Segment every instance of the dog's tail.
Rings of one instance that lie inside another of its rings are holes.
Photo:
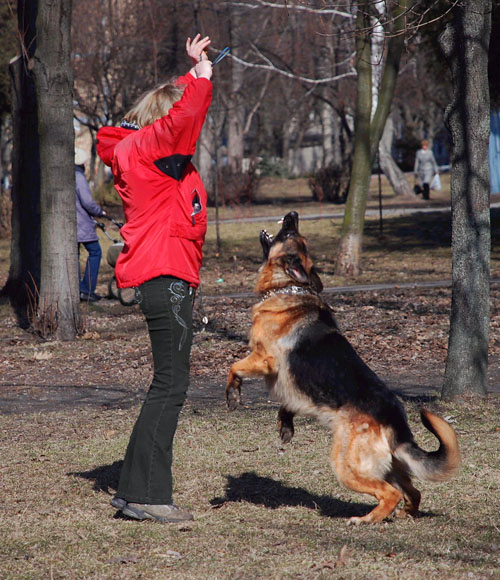
[[[459,469],[461,461],[457,438],[454,430],[447,421],[425,409],[421,409],[421,420],[425,427],[434,434],[439,441],[440,445],[436,451],[428,452],[421,449],[414,441],[401,444],[394,450],[394,456],[406,465],[412,474],[423,481],[443,481],[452,477]]]

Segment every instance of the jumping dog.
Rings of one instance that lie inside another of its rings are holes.
[[[332,430],[330,460],[338,480],[352,490],[374,496],[379,502],[366,516],[349,518],[348,524],[380,522],[395,512],[397,516],[417,516],[421,495],[412,483],[412,475],[424,481],[445,481],[455,474],[460,465],[460,454],[455,431],[445,420],[425,409],[420,410],[423,425],[439,439],[439,449],[427,453],[415,443],[402,402],[363,361],[339,329],[331,309],[320,296],[323,286],[310,257],[306,240],[298,231],[298,213],[290,212],[284,217],[281,229],[274,238],[264,230],[259,234],[265,260],[260,269],[256,289],[262,299],[253,307],[250,340],[251,353],[230,368],[226,389],[226,402],[231,411],[239,406],[242,379],[251,376],[263,376],[268,388],[281,404],[278,416],[280,436],[287,443],[294,435],[293,416],[297,414],[315,417]],[[405,503],[401,509],[397,508],[402,499]]]

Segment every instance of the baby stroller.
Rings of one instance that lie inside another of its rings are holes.
[[[116,278],[113,271],[113,275],[108,284],[108,298],[118,299],[122,305],[129,306],[137,304],[134,288],[118,288]],[[106,259],[107,263],[114,269],[118,257],[122,250],[124,245],[123,241],[112,238],[107,232],[103,223],[96,222],[96,225],[103,231],[105,235],[112,243],[107,252]],[[101,216],[109,220],[119,229],[124,225],[108,216]]]

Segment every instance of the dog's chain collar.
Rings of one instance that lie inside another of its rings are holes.
[[[307,287],[293,286],[286,287],[274,290],[270,290],[262,294],[260,302],[262,302],[276,295],[305,295],[307,294],[314,295],[318,294],[310,288]]]

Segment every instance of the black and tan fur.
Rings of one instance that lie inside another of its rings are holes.
[[[455,432],[445,420],[426,410],[420,411],[423,423],[439,440],[439,448],[433,452],[425,452],[415,442],[401,402],[363,361],[340,331],[330,308],[321,298],[322,283],[309,256],[306,241],[298,232],[298,214],[291,212],[285,216],[281,230],[274,239],[263,231],[260,236],[265,261],[260,270],[256,290],[263,298],[253,309],[249,356],[233,365],[229,374],[226,390],[227,405],[234,410],[239,404],[242,378],[252,376],[264,376],[268,387],[280,401],[279,424],[282,441],[289,441],[294,434],[293,417],[298,414],[316,417],[331,429],[333,438],[330,457],[337,478],[350,489],[375,496],[379,504],[365,516],[350,518],[352,524],[379,522],[393,514],[415,516],[418,512],[421,494],[412,484],[412,475],[424,481],[441,481],[449,479],[460,466],[460,454]],[[396,509],[402,499],[404,503],[403,509]]]

